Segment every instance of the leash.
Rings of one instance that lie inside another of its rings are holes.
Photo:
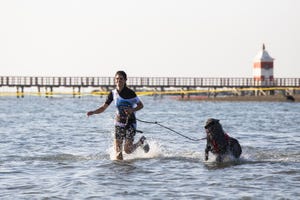
[[[156,121],[152,122],[154,121],[149,121],[141,120],[136,118],[137,121],[150,124],[155,124],[164,128],[173,132],[174,133],[175,133],[183,137],[192,141],[200,141],[206,139],[206,137],[198,139],[192,138],[182,134],[176,131],[175,130],[168,127],[159,123]]]

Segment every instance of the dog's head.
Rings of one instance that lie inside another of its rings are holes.
[[[205,126],[204,127],[207,133],[222,132],[223,132],[222,126],[219,121],[220,121],[220,120],[212,118],[209,118],[206,122]]]
[[[206,123],[204,127],[207,134],[207,146],[210,146],[212,153],[222,153],[226,152],[227,144],[228,144],[225,137],[225,134],[221,125],[218,119],[210,118],[206,121]]]

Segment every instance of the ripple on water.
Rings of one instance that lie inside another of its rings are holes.
[[[300,104],[269,103],[257,102],[188,102],[163,99],[156,100],[151,97],[142,97],[146,107],[136,115],[142,120],[157,121],[183,134],[193,138],[201,138],[205,136],[203,126],[206,119],[212,117],[220,119],[225,130],[232,136],[238,139],[243,149],[242,158],[222,163],[216,163],[212,155],[207,163],[203,159],[205,141],[193,142],[157,125],[139,123],[138,127],[143,131],[150,145],[150,151],[147,155],[140,149],[132,155],[124,155],[125,161],[114,161],[114,152],[112,147],[112,118],[114,111],[112,107],[100,115],[87,118],[85,111],[95,108],[103,102],[104,98],[77,99],[69,98],[50,99],[29,97],[24,99],[8,98],[3,97],[1,101],[0,128],[2,139],[0,143],[0,199],[142,199],[255,199],[263,199],[268,198],[281,199],[293,199],[300,195],[298,189],[300,178],[299,174],[300,164],[300,138],[299,134],[300,114]],[[142,135],[138,134],[137,139]]]

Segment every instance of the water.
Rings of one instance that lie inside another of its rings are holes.
[[[103,114],[86,117],[86,111],[94,109],[103,102],[105,98],[95,97],[72,98],[64,97],[47,98],[41,97],[26,97],[22,99],[11,97],[0,97],[0,104],[1,109],[0,118],[0,199],[295,199],[299,198],[300,174],[300,103],[260,102],[199,102],[178,101],[167,98],[141,97],[145,105],[144,109],[138,112],[138,118],[149,121],[156,121],[192,138],[201,138],[205,136],[203,126],[206,119],[212,117],[220,119],[224,129],[232,136],[238,139],[243,149],[242,158],[236,161],[228,161],[222,164],[215,163],[212,155],[207,163],[203,161],[205,141],[193,142],[155,124],[138,123],[138,128],[143,131],[151,147],[150,152],[145,155],[140,148],[132,155],[125,155],[125,161],[113,160],[112,137],[114,109],[112,105]],[[143,134],[137,134],[138,138]]]

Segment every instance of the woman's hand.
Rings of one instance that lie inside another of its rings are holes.
[[[132,108],[126,108],[125,111],[125,112],[129,117],[135,110]]]
[[[88,113],[87,111],[87,116],[90,116],[94,114],[94,111],[89,111]]]

